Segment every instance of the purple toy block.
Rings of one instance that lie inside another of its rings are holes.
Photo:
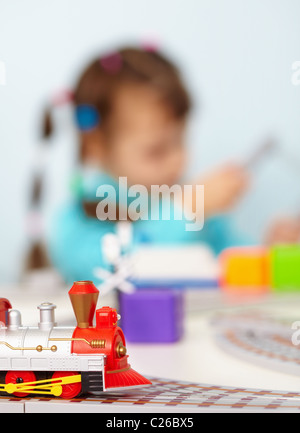
[[[127,340],[131,342],[148,343],[162,343],[179,341],[183,334],[183,312],[184,308],[183,303],[183,293],[178,291],[168,290],[139,290],[132,294],[127,294],[121,293],[119,297],[122,328]]]

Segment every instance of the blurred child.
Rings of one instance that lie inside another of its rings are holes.
[[[99,221],[96,217],[96,210],[99,200],[96,196],[96,191],[99,185],[108,184],[118,189],[118,177],[127,177],[128,185],[140,184],[149,188],[153,185],[171,185],[180,183],[183,176],[187,154],[185,142],[185,132],[191,105],[190,98],[178,71],[174,65],[160,53],[136,48],[125,48],[110,55],[95,59],[84,71],[75,87],[73,101],[75,106],[77,123],[79,131],[80,160],[83,167],[83,177],[77,196],[58,213],[49,235],[49,245],[52,261],[67,281],[86,279],[93,279],[93,268],[106,265],[100,246],[100,240],[103,235],[116,230],[116,221]],[[133,240],[136,245],[143,243],[156,244],[189,244],[201,242],[209,246],[216,253],[229,246],[242,244],[246,242],[231,226],[230,218],[223,213],[231,208],[246,190],[248,183],[248,175],[242,167],[234,164],[222,167],[191,183],[205,185],[205,225],[202,231],[185,231],[185,222],[172,218],[168,221],[160,220],[138,220],[133,223]],[[47,122],[47,133],[51,132]]]

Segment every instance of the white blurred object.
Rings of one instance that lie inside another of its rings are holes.
[[[104,281],[98,286],[101,296],[107,295],[111,290],[118,289],[123,292],[128,293],[133,293],[135,289],[134,285],[127,281],[131,274],[128,267],[124,266],[125,267],[119,268],[117,272],[110,272],[102,268],[96,268],[94,271],[94,276]]]
[[[121,221],[117,223],[117,235],[120,243],[121,249],[126,251],[130,246],[132,242],[133,233],[132,232],[132,225],[130,222],[126,221]]]
[[[134,270],[134,278],[142,280],[164,279],[177,280],[175,279],[186,280],[214,280],[218,278],[219,274],[219,264],[217,259],[207,247],[201,245],[193,246],[185,246],[177,245],[175,246],[143,246],[138,248],[132,255],[132,259]]]
[[[106,234],[101,240],[101,248],[103,255],[105,259],[108,263],[113,265],[117,265],[120,259],[121,253],[121,247],[120,242],[118,238],[115,234]]]
[[[111,272],[105,269],[99,267],[94,269],[94,276],[104,282],[98,286],[101,295],[105,295],[114,289],[118,289],[123,292],[128,293],[133,293],[135,289],[134,285],[127,281],[132,276],[132,263],[129,254],[124,253],[128,248],[131,243],[132,235],[131,226],[128,222],[117,223],[117,234],[108,234],[104,236],[101,241],[101,249],[104,257],[109,264],[113,266],[113,271]]]

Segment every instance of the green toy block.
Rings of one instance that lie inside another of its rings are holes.
[[[271,253],[272,282],[272,285],[275,290],[281,292],[300,291],[300,245],[280,245],[272,248]]]

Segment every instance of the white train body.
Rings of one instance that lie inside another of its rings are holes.
[[[21,327],[11,330],[3,326],[0,330],[0,371],[20,371],[24,370],[41,371],[103,371],[105,363],[105,356],[98,353],[94,355],[90,354],[86,355],[82,354],[78,355],[71,352],[72,337],[75,329],[74,327],[54,327],[50,329],[41,329],[41,327]],[[50,349],[55,347],[55,351]]]

